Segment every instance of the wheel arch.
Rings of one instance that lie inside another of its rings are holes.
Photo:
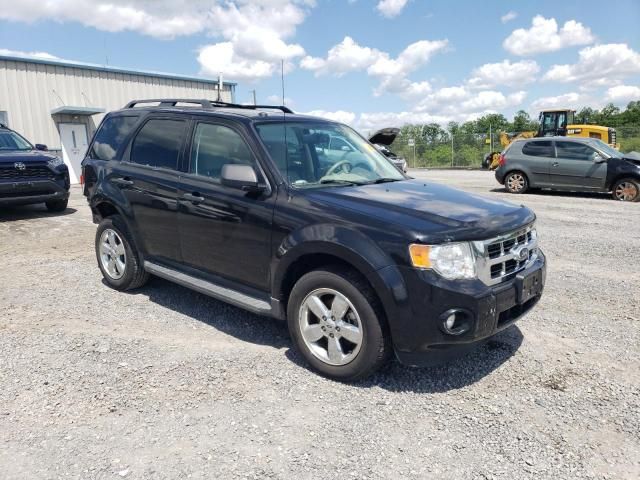
[[[393,260],[371,240],[361,233],[353,231],[336,231],[333,226],[334,234],[331,239],[321,236],[315,239],[304,239],[305,235],[293,235],[286,238],[278,249],[278,254],[272,266],[272,296],[282,303],[285,312],[290,292],[297,280],[310,271],[329,265],[338,265],[355,270],[366,280],[379,300],[388,319],[392,315],[398,303],[404,301],[408,295],[404,280]],[[315,233],[322,232],[322,228],[315,227]]]

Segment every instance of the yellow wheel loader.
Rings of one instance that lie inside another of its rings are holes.
[[[503,149],[507,147],[511,142],[517,139],[550,136],[572,136],[594,138],[599,139],[616,149],[620,146],[617,144],[616,129],[603,126],[584,124],[575,124],[574,121],[575,110],[565,109],[551,109],[541,111],[539,115],[539,128],[537,132],[533,131],[522,132],[515,134],[511,134],[504,132],[500,133],[499,138]],[[500,152],[491,152],[485,158],[483,162],[483,167],[493,170],[498,166]]]

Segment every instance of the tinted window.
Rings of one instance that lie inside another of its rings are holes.
[[[0,150],[31,150],[33,147],[22,137],[18,134],[12,131],[8,130],[0,130]]]
[[[545,157],[554,157],[553,145],[551,141],[535,141],[531,142],[528,142],[523,146],[522,153],[526,155],[532,156]]]
[[[560,141],[555,143],[556,145],[558,158],[563,158],[577,160],[592,160],[596,152],[590,147],[581,143],[573,142],[564,142]]]
[[[185,127],[186,123],[184,121],[164,119],[152,119],[147,122],[138,133],[134,141],[131,152],[131,161],[140,164],[163,168],[176,169],[179,153],[183,140]]]
[[[228,164],[242,164],[255,165],[253,157],[246,143],[238,133],[226,126],[203,123],[199,123],[196,128],[191,153],[190,171],[198,175],[205,176],[215,179],[219,179],[223,165]]]
[[[96,134],[93,144],[89,153],[90,158],[102,160],[110,160],[114,159],[118,151],[132,130],[138,119],[138,116],[119,116],[115,117],[110,117],[105,120]]]

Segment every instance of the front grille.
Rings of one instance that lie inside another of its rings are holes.
[[[517,272],[525,268],[528,263],[537,255],[537,234],[531,225],[527,227],[483,242],[474,242],[476,251],[478,275],[486,284],[493,285],[512,278]]]
[[[0,180],[16,180],[16,181],[24,179],[54,179],[55,175],[49,168],[43,165],[27,165],[23,171],[16,168],[12,164],[9,166],[0,166]]]

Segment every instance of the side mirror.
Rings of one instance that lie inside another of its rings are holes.
[[[606,158],[603,157],[598,154],[595,154],[593,158],[593,163],[600,164],[600,163],[604,163],[606,162]]]
[[[227,187],[234,188],[250,192],[263,192],[266,188],[265,184],[260,185],[255,169],[249,165],[227,164],[222,166],[221,177],[221,183]]]
[[[48,151],[48,149],[47,145],[43,144],[35,144],[35,149],[37,150],[44,151]]]

